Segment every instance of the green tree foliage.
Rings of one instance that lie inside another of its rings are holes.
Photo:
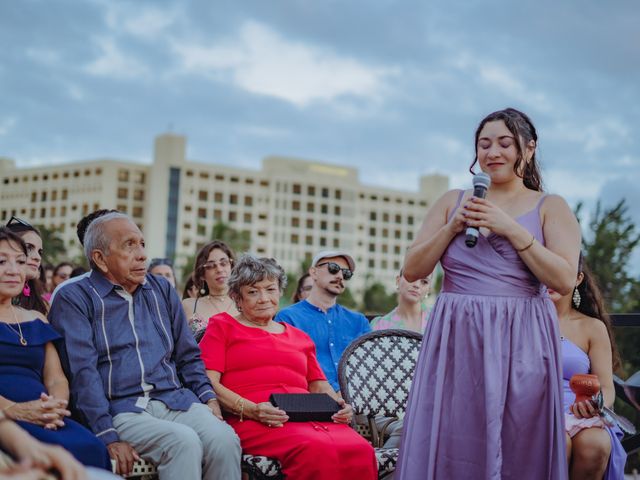
[[[59,235],[59,229],[46,227],[41,224],[36,227],[39,231],[42,239],[44,253],[42,260],[43,264],[49,263],[50,264],[55,265],[63,261],[69,261],[67,250],[63,240]]]
[[[597,277],[599,285],[610,312],[631,312],[633,308],[638,306],[638,293],[639,283],[638,279],[634,279],[629,272],[628,262],[634,250],[640,241],[640,234],[627,213],[628,209],[623,199],[614,206],[606,209],[598,202],[593,216],[589,223],[590,236],[583,238],[583,249],[589,265]],[[580,213],[581,205],[577,206],[576,213]]]
[[[363,313],[368,314],[384,314],[395,308],[397,301],[395,293],[388,294],[384,286],[380,282],[375,282],[367,287],[363,295]]]
[[[342,294],[338,298],[338,303],[343,306],[350,309],[357,310],[358,308],[358,304],[349,288],[346,288]]]

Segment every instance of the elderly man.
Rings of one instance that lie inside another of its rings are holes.
[[[367,318],[360,313],[352,311],[336,303],[337,298],[345,289],[345,282],[351,278],[355,269],[355,262],[351,256],[342,251],[320,251],[313,259],[309,272],[314,281],[310,294],[306,299],[282,310],[278,313],[276,320],[290,324],[306,332],[315,343],[318,360],[328,381],[335,390],[339,391],[337,368],[343,351],[354,339],[371,330]]]
[[[117,473],[129,473],[138,454],[156,464],[161,479],[239,479],[241,449],[236,434],[222,419],[219,408],[177,295],[166,279],[147,274],[144,238],[140,230],[127,216],[120,213],[109,213],[93,220],[86,231],[84,249],[92,270],[89,276],[66,286],[58,292],[49,315],[51,323],[64,337],[62,356],[70,380],[72,401],[95,434],[104,441],[117,465]]]

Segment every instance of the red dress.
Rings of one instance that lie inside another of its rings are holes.
[[[225,312],[212,317],[201,343],[202,358],[207,369],[220,372],[222,385],[254,403],[267,402],[271,393],[308,393],[308,382],[326,379],[315,357],[315,346],[306,333],[284,323],[285,332],[276,334],[242,325]],[[285,477],[293,479],[330,480],[377,479],[377,465],[373,448],[359,435],[347,425],[330,422],[287,422],[281,428],[270,428],[259,422],[246,419],[241,423],[236,415],[226,415],[226,419],[240,437],[243,451],[249,454],[268,456],[279,460]]]

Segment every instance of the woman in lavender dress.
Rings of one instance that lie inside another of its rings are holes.
[[[615,391],[612,372],[620,367],[620,360],[614,340],[609,319],[604,307],[604,303],[596,282],[581,256],[579,264],[577,282],[573,292],[563,296],[550,289],[549,294],[557,309],[562,340],[562,359],[566,439],[570,478],[577,480],[596,478],[610,480],[620,480],[624,478],[624,468],[626,460],[626,453],[621,443],[623,434],[619,427],[606,425],[591,403],[586,401],[575,403],[576,397],[569,385],[572,375],[589,373],[597,375],[601,386],[605,405],[612,409],[615,398]]]
[[[410,396],[396,478],[407,480],[461,478],[512,479],[563,479],[567,477],[562,400],[559,334],[555,309],[544,284],[563,294],[570,292],[575,283],[580,242],[580,229],[572,211],[560,196],[543,194],[536,157],[537,133],[530,119],[519,111],[510,108],[490,114],[482,120],[475,134],[476,162],[492,181],[486,199],[471,198],[471,191],[451,191],[442,196],[430,209],[414,243],[407,252],[404,273],[409,282],[430,274],[440,260],[445,272],[443,286],[428,322]],[[479,228],[481,234],[474,249],[465,246],[465,229],[467,225]]]

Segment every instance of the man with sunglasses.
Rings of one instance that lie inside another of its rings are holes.
[[[306,332],[315,343],[318,360],[330,384],[335,390],[339,391],[337,370],[341,355],[348,345],[355,339],[371,330],[367,318],[360,313],[352,311],[338,304],[337,298],[346,288],[345,282],[352,278],[356,263],[350,255],[342,251],[321,251],[313,258],[309,273],[314,281],[309,297],[280,311],[276,317],[277,321],[288,323]]]

